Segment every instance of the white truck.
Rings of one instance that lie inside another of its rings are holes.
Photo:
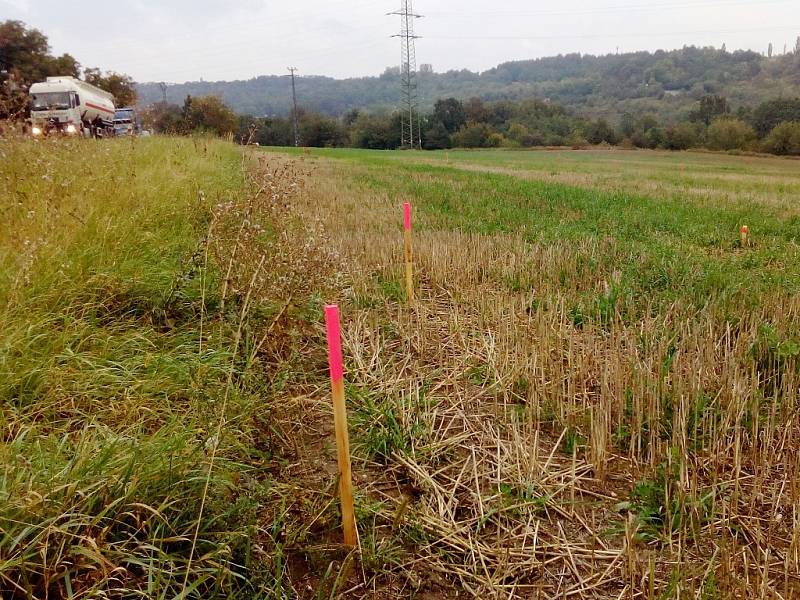
[[[115,109],[112,95],[94,86],[73,77],[48,77],[45,82],[32,84],[29,91],[31,102],[31,131],[35,138],[55,133],[69,135],[82,135],[88,137],[104,137],[114,135],[114,123]]]

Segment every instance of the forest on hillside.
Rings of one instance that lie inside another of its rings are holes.
[[[616,120],[624,113],[638,115],[657,114],[663,122],[680,121],[704,95],[720,95],[726,97],[734,109],[746,105],[754,105],[769,99],[800,96],[800,41],[798,46],[785,54],[769,57],[750,51],[729,52],[725,49],[689,47],[671,51],[641,52],[600,56],[574,54],[505,63],[480,74],[466,70],[419,74],[419,85],[423,111],[430,111],[438,99],[452,97],[464,100],[474,97],[487,101],[524,99],[533,97],[554,101],[586,117]],[[339,80],[320,76],[302,77],[297,81],[299,102],[304,109],[338,117],[355,108],[377,114],[391,111],[398,102],[398,73],[395,67],[378,76]],[[222,82],[193,82],[167,86],[168,102],[181,103],[186,96],[217,95],[237,113],[261,116],[282,116],[291,112],[291,79],[287,76],[264,76],[244,81]],[[161,87],[155,82],[137,86],[141,103],[147,105],[163,100]]]

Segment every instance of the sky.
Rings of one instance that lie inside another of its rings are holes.
[[[326,75],[340,78],[375,75],[400,62],[400,42],[391,36],[399,31],[400,17],[386,14],[400,9],[400,0],[127,0],[123,2],[80,0],[80,8],[66,10],[64,0],[0,0],[0,20],[18,19],[48,35],[54,54],[71,53],[83,65],[126,73],[139,82],[156,81],[177,82],[247,79],[261,75],[286,74],[289,66],[297,67],[300,75]],[[430,63],[438,73],[452,69],[487,70],[502,62],[576,52],[593,54],[679,48],[687,44],[751,50],[766,53],[770,41],[779,54],[786,44],[791,49],[800,33],[800,0],[562,0],[556,3],[539,0],[415,0],[413,9],[424,17],[415,20],[418,63]]]

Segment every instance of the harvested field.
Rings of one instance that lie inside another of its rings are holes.
[[[346,316],[349,398],[367,528],[362,533],[383,568],[348,592],[366,594],[378,581],[401,598],[419,592],[507,598],[675,598],[798,597],[800,470],[798,404],[798,221],[792,209],[800,179],[794,161],[707,155],[632,153],[382,153],[319,151],[300,159],[313,173],[301,208],[310,220],[325,220],[332,247],[346,260],[349,284],[338,293]],[[419,291],[414,307],[404,306],[399,206],[404,199],[414,202],[419,226],[415,238]],[[741,246],[738,227],[749,224],[752,245]],[[700,195],[699,180],[714,190]],[[543,162],[554,172],[540,178]]]

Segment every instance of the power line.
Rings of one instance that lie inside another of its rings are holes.
[[[298,117],[297,100],[295,82],[295,73],[298,69],[295,67],[289,67],[288,69],[291,74],[292,87],[293,105],[293,119],[294,141],[295,148],[300,146],[300,139]]]
[[[400,33],[391,37],[399,37],[401,41],[401,83],[403,108],[401,112],[401,146],[409,148],[421,147],[420,117],[418,107],[418,97],[416,77],[417,72],[415,42],[420,37],[415,34],[414,21],[422,16],[413,12],[412,0],[401,0],[401,10],[389,14],[401,17],[401,26]],[[416,135],[415,132],[415,120],[416,122]]]

